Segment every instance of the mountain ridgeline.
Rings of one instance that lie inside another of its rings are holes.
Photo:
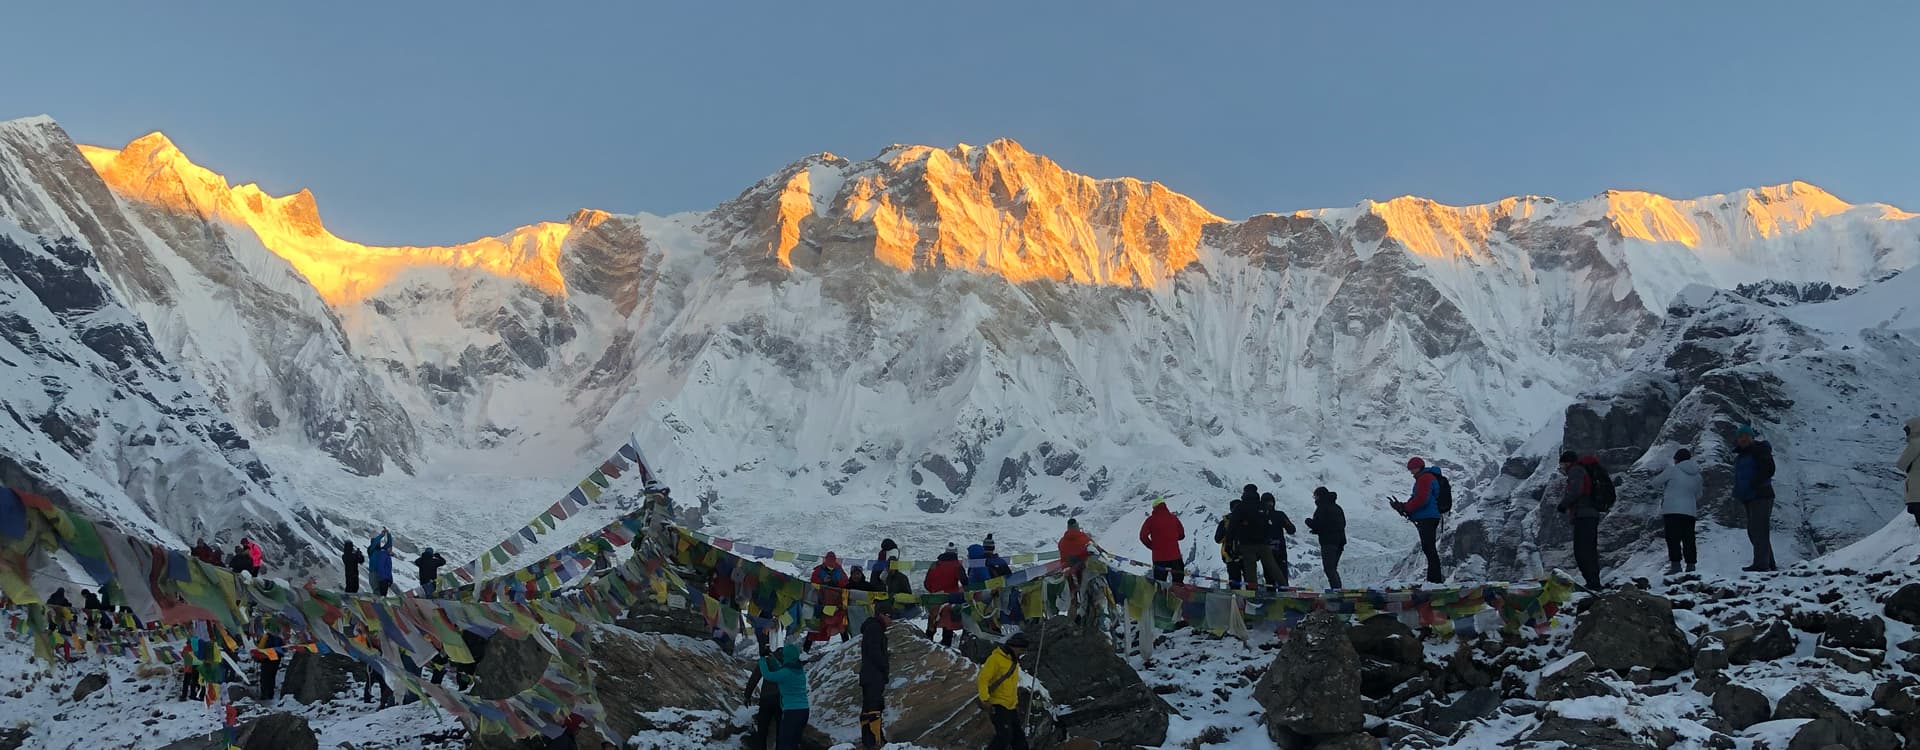
[[[1460,208],[1414,198],[1228,221],[1159,183],[1078,176],[1010,141],[946,149],[898,145],[860,162],[822,153],[790,164],[711,211],[663,216],[593,211],[447,247],[374,247],[331,235],[310,192],[277,198],[196,165],[157,132],[116,150],[75,145],[50,119],[0,124],[0,217],[15,227],[0,288],[23,301],[42,258],[66,259],[125,324],[153,373],[177,373],[176,409],[221,426],[190,449],[196,476],[233,473],[245,513],[174,514],[214,502],[204,482],[143,487],[147,501],[101,508],[183,537],[281,521],[308,542],[390,520],[341,494],[406,492],[420,505],[493,502],[508,516],[534,514],[552,498],[492,497],[498,476],[553,480],[554,497],[603,449],[634,432],[711,531],[789,549],[865,549],[885,535],[923,552],[988,532],[1029,549],[1047,543],[1072,515],[1126,555],[1149,496],[1164,496],[1197,527],[1247,481],[1277,492],[1283,508],[1303,515],[1318,484],[1353,499],[1350,556],[1360,573],[1384,573],[1406,553],[1411,530],[1374,498],[1403,491],[1405,458],[1422,454],[1458,476],[1465,514],[1450,539],[1457,560],[1493,573],[1522,574],[1559,530],[1522,510],[1540,454],[1577,432],[1591,403],[1618,397],[1625,376],[1662,397],[1658,435],[1599,440],[1593,450],[1647,450],[1732,420],[1711,396],[1720,369],[1773,367],[1743,349],[1688,369],[1662,356],[1731,308],[1774,331],[1796,310],[1863,299],[1920,261],[1920,219],[1884,205],[1852,205],[1802,182],[1686,200],[1618,191],[1571,203],[1531,196]],[[83,380],[88,391],[9,387],[4,400],[41,454],[72,457],[21,469],[76,500],[113,495],[130,465],[153,458],[142,429],[122,418],[112,436],[75,449],[46,415],[93,408],[132,376],[124,364],[39,376],[62,357],[78,360],[99,317],[53,311],[34,325],[67,337],[21,359],[22,383]],[[1889,351],[1912,346],[1913,329],[1896,322],[1825,366],[1849,365],[1885,408],[1862,409],[1862,457],[1892,449],[1903,414]],[[1864,463],[1808,485],[1869,494],[1843,524],[1805,512],[1805,552],[1860,533],[1892,497]],[[1826,424],[1790,394],[1736,411],[1787,432]],[[501,533],[492,515],[436,517],[444,548],[480,547]],[[1687,307],[1695,287],[1723,291]]]

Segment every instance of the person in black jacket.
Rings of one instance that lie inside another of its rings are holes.
[[[1337,503],[1337,494],[1324,487],[1316,487],[1314,491],[1315,512],[1306,522],[1309,531],[1319,538],[1322,562],[1330,588],[1343,588],[1338,568],[1346,541],[1346,521],[1344,511]]]
[[[343,542],[341,558],[345,575],[345,591],[350,594],[359,592],[360,566],[365,560],[365,556],[360,551],[355,543],[349,540]]]
[[[1288,516],[1276,507],[1276,497],[1271,493],[1261,493],[1260,506],[1268,519],[1270,531],[1270,546],[1274,553],[1278,571],[1278,583],[1276,588],[1285,588],[1289,586],[1290,565],[1286,535],[1297,535],[1297,529]]]
[[[891,603],[883,600],[875,608],[874,614],[861,625],[861,660],[859,679],[862,695],[860,720],[862,749],[875,750],[886,745],[883,723],[885,707],[885,688],[890,676],[890,658],[886,630],[891,621]]]
[[[765,682],[756,660],[756,666],[751,670],[746,686],[746,702],[757,706],[753,732],[749,735],[747,746],[756,750],[766,750],[771,747],[776,739],[776,732],[782,712],[782,701],[777,687]],[[767,641],[763,639],[760,644],[760,661],[771,658],[772,652]]]
[[[1243,585],[1242,571],[1243,565],[1239,550],[1239,541],[1236,534],[1235,525],[1241,516],[1246,500],[1243,492],[1243,497],[1232,502],[1228,513],[1217,522],[1214,540],[1219,545],[1222,561],[1226,568],[1229,587],[1233,589],[1241,589]]]
[[[445,559],[435,551],[433,547],[429,546],[424,548],[423,552],[415,561],[418,571],[418,577],[424,597],[434,597],[438,584],[437,577],[439,568],[445,565]]]
[[[1233,528],[1234,537],[1239,541],[1238,553],[1244,568],[1243,577],[1248,588],[1259,589],[1262,568],[1265,572],[1268,589],[1276,592],[1286,585],[1286,576],[1276,557],[1273,546],[1274,526],[1272,508],[1261,504],[1261,496],[1256,485],[1248,484],[1243,489],[1243,495]]]

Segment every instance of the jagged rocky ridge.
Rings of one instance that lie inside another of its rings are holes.
[[[711,212],[662,217],[589,212],[452,247],[382,249],[327,233],[312,194],[272,197],[196,166],[157,133],[121,148],[69,152],[63,136],[9,157],[28,174],[0,195],[110,195],[71,217],[121,216],[98,263],[152,329],[162,350],[196,378],[286,479],[333,513],[390,523],[448,549],[476,549],[541,506],[500,487],[551,487],[632,428],[716,531],[783,547],[864,546],[884,534],[922,551],[992,529],[1020,548],[1046,544],[1064,515],[1077,515],[1125,553],[1146,494],[1169,494],[1198,529],[1240,482],[1261,482],[1301,516],[1313,485],[1330,484],[1351,500],[1354,567],[1378,574],[1407,548],[1408,527],[1366,498],[1401,489],[1405,456],[1430,455],[1473,483],[1497,481],[1498,469],[1576,395],[1629,362],[1685,283],[1865,286],[1920,260],[1920,221],[1886,206],[1851,206],[1803,182],[1687,201],[1620,191],[1573,203],[1530,197],[1457,208],[1415,198],[1228,222],[1158,183],[1083,178],[1008,141],[949,149],[899,145],[863,162],[819,154],[782,169]]]

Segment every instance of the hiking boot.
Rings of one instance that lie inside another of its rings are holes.
[[[1676,560],[1674,561],[1670,561],[1666,573],[1668,575],[1675,575],[1682,572],[1682,563]]]
[[[1685,564],[1684,568],[1686,573],[1692,574],[1696,572],[1696,564],[1690,562]]]

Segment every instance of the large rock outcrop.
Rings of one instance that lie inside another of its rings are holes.
[[[1306,742],[1354,733],[1363,729],[1361,660],[1348,633],[1344,618],[1327,612],[1316,612],[1304,618],[1277,652],[1271,666],[1254,688],[1254,697],[1267,712],[1266,721],[1269,736],[1284,748],[1298,747]]]
[[[1118,655],[1114,644],[1102,631],[1075,626],[1069,617],[1054,617],[1027,632],[1035,641],[1033,674],[1046,689],[1055,708],[1055,721],[1064,736],[1088,739],[1115,746],[1158,746],[1165,742],[1172,707],[1149,688],[1129,663]]]
[[[1592,659],[1596,668],[1624,673],[1634,667],[1647,667],[1667,676],[1691,668],[1693,658],[1687,636],[1675,624],[1671,602],[1633,587],[1596,596],[1579,616],[1571,644],[1573,650],[1586,652]]]
[[[891,672],[886,698],[889,720],[886,730],[890,741],[939,750],[974,750],[987,745],[994,733],[986,714],[975,706],[977,694],[975,683],[978,666],[955,651],[930,642],[911,626],[897,623],[887,631]],[[856,741],[861,692],[858,684],[859,650],[856,645],[831,651],[808,672],[812,689],[812,724],[844,742]],[[1049,721],[1029,721],[1028,732],[1038,748],[1057,733]],[[1023,688],[1023,705],[1029,717],[1046,716],[1047,706],[1031,706],[1032,694]],[[1031,669],[1031,653],[1022,669]]]
[[[320,702],[350,691],[367,680],[367,669],[364,665],[343,654],[323,654],[300,650],[292,654],[284,673],[283,692],[304,704]]]
[[[713,641],[658,633],[638,633],[617,627],[598,626],[593,629],[588,665],[610,727],[623,736],[660,728],[646,715],[666,708],[731,713],[743,704],[746,681],[753,662],[728,656]]]

